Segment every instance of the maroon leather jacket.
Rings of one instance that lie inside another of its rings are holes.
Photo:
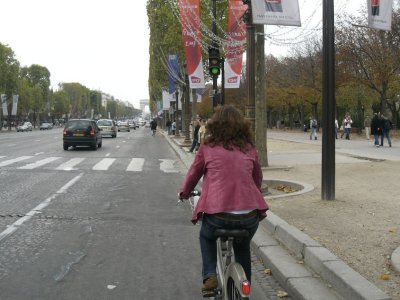
[[[186,200],[204,174],[201,196],[192,215],[192,222],[195,223],[201,218],[203,212],[209,214],[213,214],[223,212],[232,212],[246,210],[253,210],[258,209],[260,220],[266,217],[266,213],[268,206],[260,190],[263,176],[257,153],[254,147],[245,153],[241,152],[239,149],[229,150],[225,149],[221,146],[216,146],[212,147],[208,145],[202,144],[199,149],[182,185],[179,190],[179,195]]]

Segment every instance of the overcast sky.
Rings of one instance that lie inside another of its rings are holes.
[[[56,90],[59,82],[78,82],[91,89],[97,89],[109,94],[118,99],[131,102],[135,107],[139,107],[139,99],[148,99],[149,34],[146,7],[146,0],[7,0],[1,2],[0,29],[0,42],[11,47],[22,66],[37,64],[47,67],[51,74],[51,84]],[[321,20],[322,0],[299,0],[302,20],[307,20],[312,13],[317,23]],[[359,7],[366,6],[366,0],[335,0],[336,10],[347,10],[356,12]],[[267,44],[278,40],[267,40],[266,52],[283,53],[282,45]],[[303,21],[303,29],[292,29],[295,35],[304,34],[309,21]],[[269,26],[267,32],[277,33],[278,26]],[[279,34],[274,36],[279,38]]]

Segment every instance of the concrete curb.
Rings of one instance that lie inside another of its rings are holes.
[[[265,229],[287,249],[293,257],[304,261],[305,266],[320,277],[342,297],[345,299],[364,300],[390,300],[391,298],[378,288],[347,265],[332,253],[300,230],[292,226],[280,218],[272,212],[268,212],[268,216],[265,221]],[[281,285],[287,286],[287,282],[291,277],[282,279]]]
[[[347,265],[327,249],[301,231],[280,218],[272,212],[268,210],[266,219],[261,222],[260,226],[253,239],[251,246],[263,263],[271,269],[273,275],[294,299],[314,300],[336,300],[341,299],[364,300],[392,300],[385,293]],[[164,134],[167,140],[186,166],[189,167],[194,156],[183,151],[176,140],[172,140]],[[400,262],[400,247],[392,254],[392,261]],[[307,190],[313,190],[312,186],[308,185]],[[294,194],[282,195],[288,197]]]
[[[399,247],[392,253],[391,258],[391,262],[393,267],[396,271],[400,273],[400,247]]]

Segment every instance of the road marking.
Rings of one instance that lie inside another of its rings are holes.
[[[27,221],[31,218],[36,214],[41,212],[41,210],[48,206],[51,202],[53,200],[57,197],[62,194],[65,194],[70,187],[74,184],[82,177],[83,173],[73,178],[54,194],[53,194],[38,205],[29,212],[15,222],[8,226],[8,228],[4,230],[4,231],[0,233],[0,242],[8,236],[15,232],[23,223]]]
[[[60,157],[49,157],[44,159],[43,159],[33,163],[17,168],[20,169],[32,169],[43,166],[44,165],[54,161],[60,159]]]
[[[120,148],[120,145],[117,145],[116,148]]]
[[[112,164],[115,160],[114,158],[104,158],[93,167],[92,170],[108,170],[108,169]]]
[[[132,158],[126,170],[126,171],[130,171],[139,172],[143,170],[143,167],[145,159],[143,158]]]
[[[16,162],[22,161],[33,157],[34,156],[23,156],[13,159],[7,160],[0,163],[0,167],[2,167],[12,164]]]
[[[176,173],[180,171],[174,169],[174,166],[175,160],[165,159],[160,159],[161,163],[160,164],[160,170],[166,173]]]
[[[0,156],[0,158],[3,158],[7,156],[5,156]]]
[[[112,154],[110,153],[108,153],[104,156],[108,157]]]
[[[68,161],[62,164],[55,169],[60,170],[66,170],[64,171],[77,170],[73,167],[75,166],[84,160],[86,159],[84,158],[73,158]]]
[[[34,156],[41,155],[39,154],[44,154],[44,152],[37,152],[39,153],[35,153]]]

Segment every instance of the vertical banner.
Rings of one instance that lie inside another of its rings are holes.
[[[240,84],[240,80],[242,69],[242,59],[245,45],[246,41],[246,25],[242,18],[243,15],[249,6],[244,5],[242,0],[229,0],[228,7],[228,40],[226,52],[226,59],[224,64],[225,80],[225,88],[239,88]]]
[[[1,94],[0,96],[2,105],[3,112],[3,116],[8,116],[8,108],[6,99],[6,95],[5,94]]]
[[[187,70],[189,78],[189,84],[190,88],[204,88],[205,86],[202,57],[200,41],[200,0],[178,0],[178,3],[182,28],[182,32],[185,55],[187,66]]]
[[[171,94],[175,93],[177,86],[176,88],[175,83],[178,79],[178,70],[179,72],[178,65],[178,59],[177,55],[173,54],[171,54],[169,55],[168,64],[168,70],[169,90],[169,94]]]
[[[17,112],[18,101],[19,95],[13,95],[13,103],[11,115],[16,116]]]
[[[392,14],[392,8],[393,0],[367,0],[368,14],[368,26],[371,28],[389,31],[391,30]]]
[[[170,106],[170,101],[172,101],[172,99],[169,92],[167,91],[162,91],[162,98],[163,106],[163,110],[169,110]]]
[[[297,26],[301,26],[301,22],[299,8],[298,0],[251,0],[252,9],[252,13],[253,23],[258,24],[278,25]]]

